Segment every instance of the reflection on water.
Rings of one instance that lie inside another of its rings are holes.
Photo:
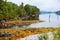
[[[60,26],[60,15],[57,16],[55,13],[51,13],[53,14],[44,14],[39,15],[39,19],[44,20],[45,20],[45,22],[39,23],[37,23],[29,25],[29,29],[30,27],[34,28],[37,27],[35,28],[42,27],[56,27]],[[49,22],[49,18],[50,19],[50,22]],[[49,15],[50,15],[50,18],[49,17]]]

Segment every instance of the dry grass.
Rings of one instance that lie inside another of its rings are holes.
[[[0,29],[1,34],[2,33],[7,32],[12,35],[11,36],[11,38],[14,34],[16,39],[18,38],[22,38],[30,35],[36,34],[45,33],[46,32],[47,33],[48,32],[52,32],[56,30],[60,30],[60,28],[20,28],[16,29]]]

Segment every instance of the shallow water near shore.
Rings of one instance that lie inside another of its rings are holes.
[[[55,13],[49,13],[51,14],[48,13],[46,14],[40,14],[39,17],[40,20],[44,20],[46,22],[39,23],[35,23],[28,26],[30,28],[34,28],[47,27],[59,27],[60,25],[60,15],[56,16],[58,15]],[[49,17],[50,15],[50,19],[49,21]]]
[[[23,28],[39,28],[46,27],[44,28],[48,27],[52,27],[55,28],[60,26],[60,15],[58,15],[55,13],[48,13],[44,14],[40,14],[39,16],[39,20],[44,20],[45,22],[34,23],[29,25],[25,25],[21,26],[22,29]],[[12,28],[19,28],[20,26],[15,26]],[[49,17],[50,15],[50,19]]]

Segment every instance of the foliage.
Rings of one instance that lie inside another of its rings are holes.
[[[19,9],[18,13],[20,17],[26,16],[26,12],[23,6],[23,2],[19,7],[18,11]]]
[[[32,6],[28,4],[26,4],[24,8],[25,8],[27,15],[31,17],[29,19],[35,20],[40,18],[37,18],[40,12],[40,11],[36,6]],[[33,17],[33,15],[34,15],[34,16]]]
[[[18,18],[18,17],[25,17],[25,20],[28,15],[29,17],[28,19],[34,20],[33,19],[39,19],[37,18],[38,16],[36,16],[37,14],[39,14],[40,10],[36,6],[31,6],[31,5],[27,4],[24,6],[24,3],[21,4],[20,6],[16,5],[15,3],[12,3],[12,2],[7,2],[3,0],[0,0],[0,20],[3,20],[3,19],[8,20],[8,19],[14,19],[14,18]],[[32,15],[35,15],[35,16],[32,16]],[[36,16],[36,17],[35,16]]]
[[[51,40],[60,40],[60,30],[54,30],[56,31],[52,32],[53,36],[53,39]],[[38,37],[38,40],[48,40],[48,34],[46,33],[44,33]],[[52,36],[51,35],[51,37],[52,37]]]
[[[44,33],[38,37],[38,40],[48,40],[48,36],[47,33]]]
[[[38,36],[38,40],[43,40],[42,36]]]

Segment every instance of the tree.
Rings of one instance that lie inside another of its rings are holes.
[[[21,5],[20,6],[18,6],[15,3],[12,3],[12,2],[7,2],[2,0],[0,1],[0,15],[2,15],[0,16],[2,21],[4,18],[5,20],[11,19],[11,18],[13,19],[18,17],[25,17],[26,18],[26,16],[29,16],[29,19],[35,19],[38,18],[38,16],[36,16],[37,15],[39,14],[40,10],[36,6],[31,6],[31,5],[27,4],[24,6],[24,3],[21,3]],[[32,15],[35,15],[35,16],[32,16]],[[36,16],[36,17],[35,16]]]
[[[40,12],[40,11],[36,6],[32,6],[32,13],[35,14],[39,14]]]
[[[7,7],[9,18],[13,18],[18,17],[17,10],[18,10],[18,6],[16,4],[9,2],[7,2]]]
[[[27,15],[31,15],[32,13],[32,7],[28,4],[27,3],[24,7],[27,13]]]
[[[38,16],[40,12],[40,11],[36,6],[32,6],[28,4],[26,5],[24,6],[26,7],[24,7],[28,16],[30,16],[29,21],[30,19],[33,20],[39,19],[39,16]]]
[[[18,13],[20,17],[22,17],[26,16],[26,12],[24,8],[23,3],[19,6],[19,7],[18,11],[19,9]]]
[[[0,20],[4,19],[3,18],[3,11],[4,1],[2,0],[0,0]]]

